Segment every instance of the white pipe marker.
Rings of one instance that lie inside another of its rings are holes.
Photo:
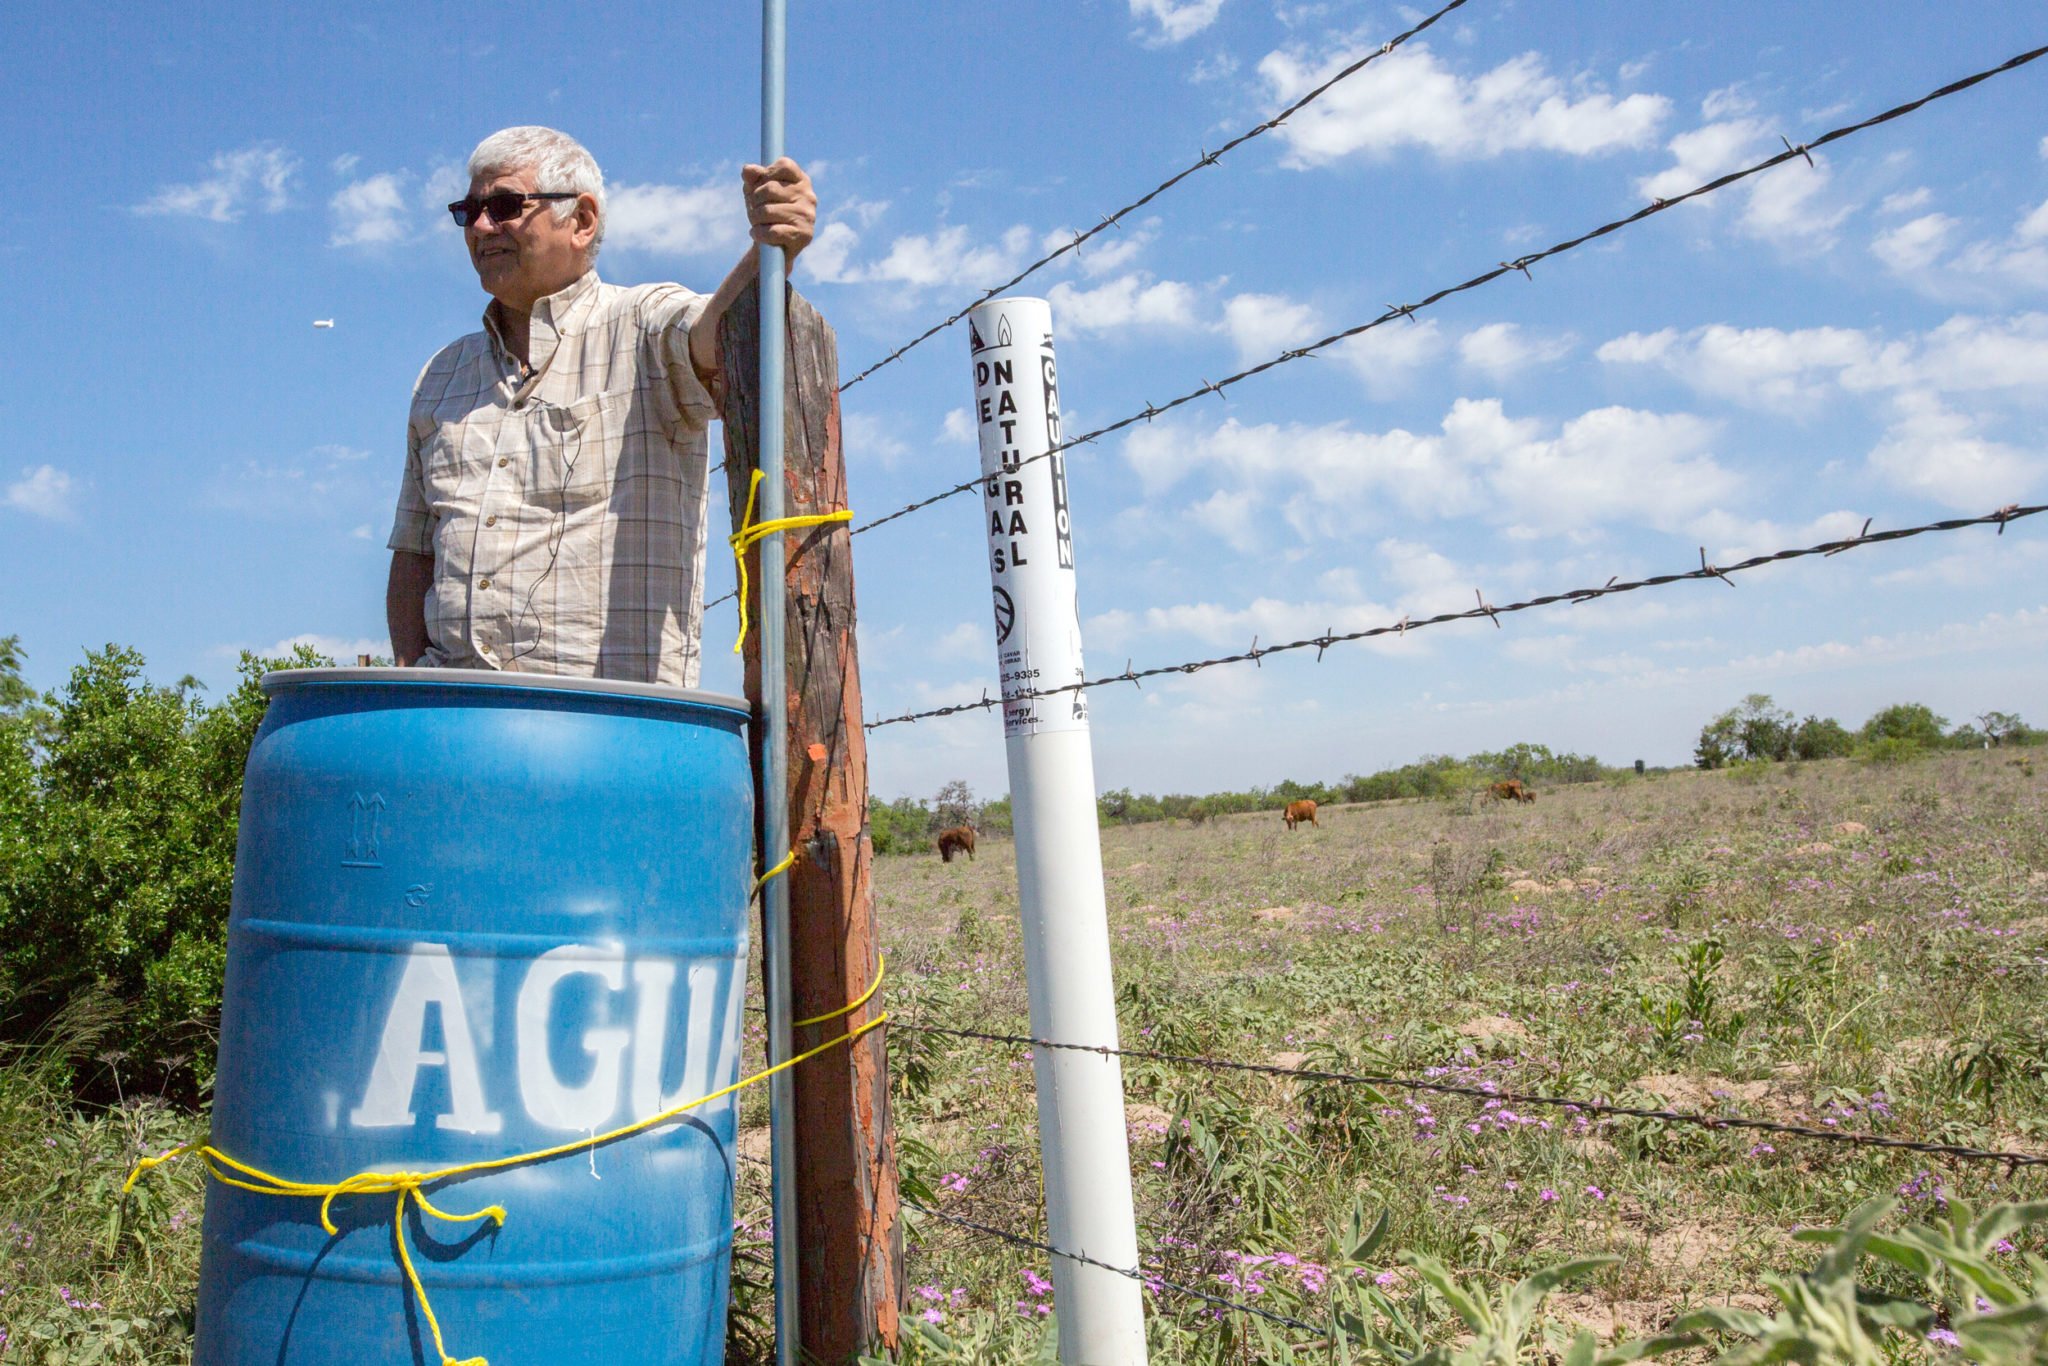
[[[1016,696],[1083,680],[1078,603],[1064,457],[1056,455],[1027,464],[1061,440],[1050,306],[1042,299],[1010,298],[983,303],[968,314],[999,661],[1032,1034],[1057,1042],[1115,1048],[1118,1040],[1086,695],[1080,691],[1035,699]],[[1120,1059],[1064,1050],[1038,1050],[1034,1060],[1049,1242],[1120,1268],[1139,1265]],[[1146,1360],[1141,1284],[1108,1270],[1055,1256],[1052,1268],[1061,1361],[1076,1366],[1143,1366]]]

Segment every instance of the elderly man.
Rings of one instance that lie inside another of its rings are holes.
[[[482,328],[444,348],[426,365],[413,392],[405,468],[393,531],[386,611],[398,663],[567,674],[690,686],[697,683],[707,492],[706,426],[716,414],[718,321],[755,273],[757,255],[749,249],[709,299],[670,283],[624,288],[600,282],[592,266],[605,230],[605,189],[597,163],[576,140],[550,129],[518,126],[491,135],[470,156],[468,195],[450,206],[489,303]],[[770,167],[744,166],[741,183],[753,239],[797,254],[814,235],[817,199],[804,172],[786,158]]]

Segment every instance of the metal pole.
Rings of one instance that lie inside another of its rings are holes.
[[[1049,306],[1041,299],[1011,298],[979,305],[969,316],[999,663],[1032,1034],[1061,1043],[1116,1047],[1118,1039],[1087,708],[1083,692],[1019,697],[1083,680],[1076,580],[1064,461],[1059,455],[1026,464],[1059,442],[1059,405]],[[1040,1049],[1034,1060],[1048,1229],[1052,1245],[1119,1267],[1136,1267],[1138,1258],[1120,1063],[1115,1056]],[[1053,1258],[1061,1362],[1093,1366],[1144,1366],[1146,1355],[1141,1287],[1137,1281],[1066,1257]]]
[[[785,565],[781,533],[767,535],[759,544],[761,683],[768,732],[764,747],[764,863],[772,867],[788,852],[787,699],[785,633]],[[786,1070],[770,1079],[776,1352],[777,1366],[795,1366],[801,1349],[793,1077]],[[760,520],[771,521],[784,516],[784,442],[786,257],[780,248],[764,245],[758,249],[760,318]],[[788,880],[778,876],[764,888],[764,975],[769,1015],[769,1056],[773,1063],[792,1057],[792,1007]],[[772,165],[784,152],[786,0],[763,0],[762,165]]]

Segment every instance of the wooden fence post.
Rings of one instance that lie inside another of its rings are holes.
[[[871,881],[866,747],[855,637],[854,584],[848,527],[843,523],[785,533],[788,694],[789,830],[797,861],[788,873],[794,1018],[822,1015],[859,997],[873,981],[880,957]],[[806,1358],[838,1366],[872,1345],[897,1346],[902,1287],[902,1245],[884,1027],[801,1065],[794,1071],[802,1346]],[[849,506],[841,446],[836,344],[833,332],[810,303],[789,292],[784,515],[827,513]],[[733,527],[739,528],[758,455],[758,292],[753,286],[725,312],[718,335],[724,379],[725,467]],[[797,1030],[793,1045],[799,1052],[872,1019],[882,1008],[880,996],[849,1016]],[[757,635],[750,632],[745,648],[745,688],[759,722],[763,695]],[[759,621],[759,547],[747,552],[755,595],[747,610]],[[750,727],[751,745],[764,743],[764,726]],[[757,807],[780,796],[757,793]],[[761,851],[771,865],[783,851]]]

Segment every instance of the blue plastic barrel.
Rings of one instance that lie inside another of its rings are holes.
[[[366,1170],[427,1170],[537,1150],[621,1126],[736,1080],[753,816],[742,701],[672,688],[461,670],[333,669],[270,673],[262,683],[271,700],[245,772],[211,1142],[226,1155],[288,1181],[333,1182]],[[426,1193],[450,1213],[502,1205],[504,1225],[444,1223],[408,1208],[403,1233],[452,1357],[515,1366],[719,1363],[723,1354],[731,1233],[736,1097],[646,1132],[565,1157],[453,1180]],[[339,1235],[322,1230],[317,1202],[208,1183],[195,1358],[197,1366],[439,1365],[422,1311],[396,1260],[392,1194],[342,1196],[329,1211]]]

